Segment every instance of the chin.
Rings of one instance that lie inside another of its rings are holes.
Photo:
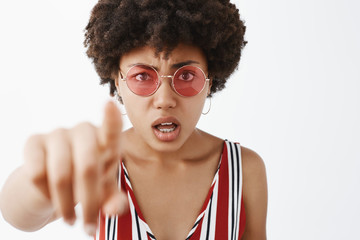
[[[164,153],[169,153],[178,151],[183,145],[185,143],[178,141],[163,141],[153,140],[149,143],[148,143],[151,148],[156,151]]]

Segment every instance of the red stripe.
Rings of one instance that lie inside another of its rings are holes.
[[[207,206],[209,203],[210,199],[212,195],[215,184],[213,184],[209,190],[208,194],[199,213],[198,216],[204,211],[205,211]]]
[[[219,171],[219,179],[218,192],[217,213],[215,235],[216,240],[228,239],[228,206],[229,190],[229,186],[228,163],[228,156],[226,142],[224,142],[221,164]]]
[[[125,215],[119,216],[118,217],[118,228],[117,230],[118,240],[127,240],[132,239],[132,223],[131,214],[129,210]]]
[[[100,219],[99,234],[99,240],[105,240],[105,217],[100,211]],[[96,235],[94,239],[96,240]]]

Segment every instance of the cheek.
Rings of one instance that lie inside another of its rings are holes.
[[[138,130],[147,128],[151,122],[152,121],[149,116],[149,103],[145,100],[148,100],[141,97],[137,96],[131,92],[126,90],[122,92],[122,95],[123,103],[127,113],[127,117],[133,126],[134,128]]]
[[[186,104],[184,108],[185,110],[183,111],[185,116],[184,116],[183,120],[184,119],[192,125],[192,127],[194,127],[196,126],[198,122],[204,107],[205,99],[200,99],[197,101],[192,101]]]

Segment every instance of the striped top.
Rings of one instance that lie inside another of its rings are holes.
[[[193,226],[185,240],[223,240],[227,239],[232,240],[240,240],[245,228],[245,214],[242,196],[242,175],[241,152],[240,144],[225,140],[222,154],[220,160],[219,165],[208,193],[207,197]],[[122,163],[119,180],[119,185],[128,195],[130,210],[127,214],[120,216],[105,216],[100,214],[99,220],[100,226],[95,239],[100,240],[152,240],[156,239],[141,212],[134,195],[130,181],[129,175],[124,164]]]

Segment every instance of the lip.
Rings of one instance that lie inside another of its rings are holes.
[[[180,125],[179,121],[174,117],[170,116],[168,117],[163,117],[159,118],[152,123],[152,127],[156,127],[155,126],[160,124],[163,123],[167,123],[171,122],[177,125],[178,126]]]
[[[154,134],[159,141],[164,142],[170,142],[175,141],[178,137],[179,136],[181,127],[179,121],[174,117],[162,117],[153,122],[152,127]],[[176,126],[175,130],[166,133],[159,131],[160,130],[156,128],[156,126],[162,123],[170,123],[170,122],[176,125]]]

